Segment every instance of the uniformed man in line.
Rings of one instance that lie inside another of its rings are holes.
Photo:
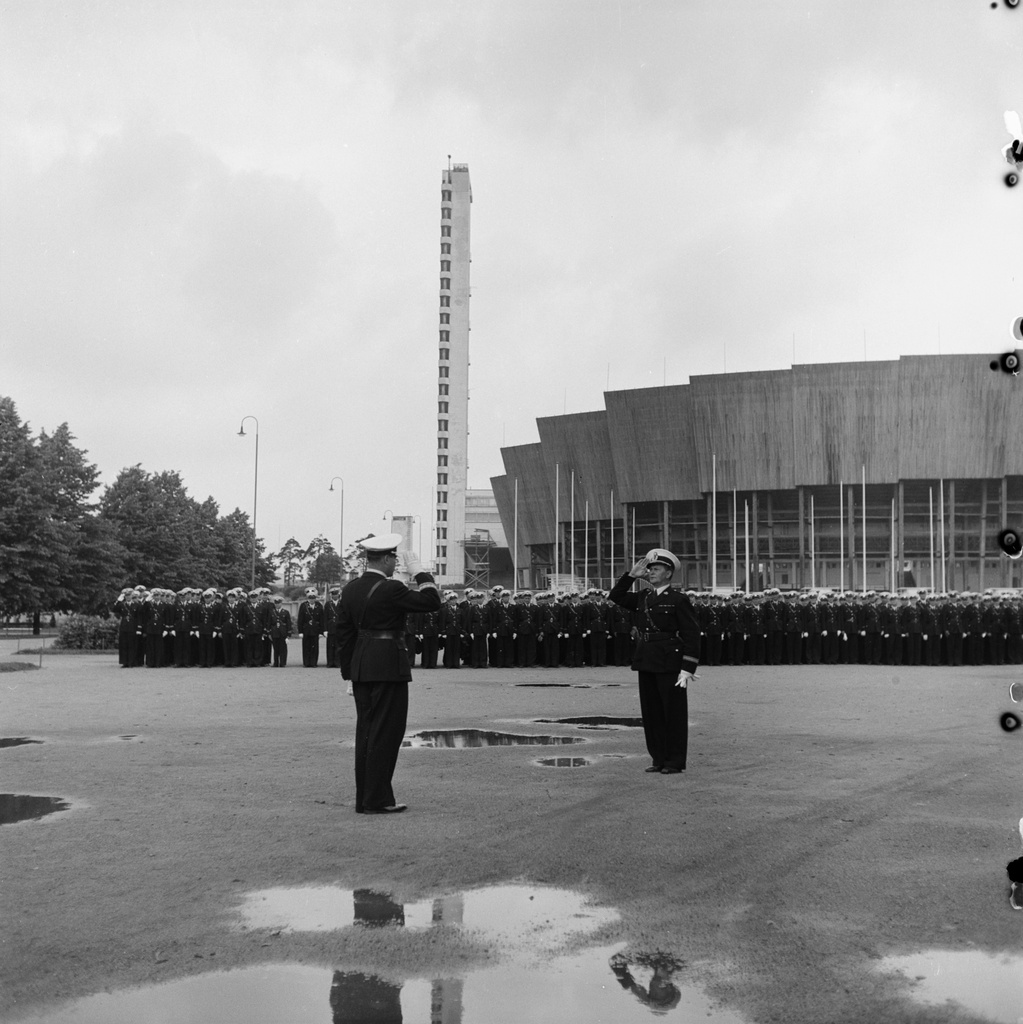
[[[272,597],[272,604],[267,623],[273,650],[273,668],[286,668],[288,659],[288,639],[292,634],[293,625],[290,611],[283,606],[284,597],[279,594]]]
[[[392,780],[407,721],[408,686],[412,673],[404,643],[404,617],[409,611],[437,611],[442,603],[432,575],[424,571],[413,553],[398,556],[397,548],[404,538],[399,534],[390,534],[362,541],[367,567],[362,576],[348,584],[342,593],[338,622],[341,676],[351,681],[357,713],[355,759],[356,793],[355,812],[366,814],[398,813],[406,810],[406,805],[395,800]],[[418,584],[417,592],[391,577],[401,561],[404,572]]]
[[[515,651],[515,665],[521,668],[531,668],[535,666],[537,658],[537,634],[539,622],[539,608],[533,601],[533,594],[529,591],[523,590],[516,593],[516,603],[514,609]]]
[[[415,667],[415,656],[421,649],[419,618],[419,613],[410,612],[406,615],[405,622],[405,642],[406,648],[409,658],[410,667]]]
[[[514,666],[516,622],[514,610],[511,603],[511,591],[502,588],[495,601],[491,602],[489,609],[489,626],[492,642],[490,649],[491,659],[491,667],[509,668]]]
[[[323,606],[317,599],[317,590],[313,587],[308,587],[305,592],[305,600],[300,604],[298,612],[297,629],[302,638],[302,647],[303,667],[312,668],[318,664],[319,652],[319,639],[324,627],[324,613]]]
[[[202,594],[202,600],[196,609],[193,621],[194,627],[198,634],[199,645],[198,666],[205,668],[214,666],[215,655],[214,638],[220,627],[221,621],[220,609],[217,603],[217,591],[212,587],[206,589]]]
[[[688,685],[695,677],[700,644],[700,628],[688,598],[670,585],[673,575],[681,569],[676,556],[666,549],[654,548],[617,581],[610,595],[611,600],[634,612],[637,642],[631,667],[638,673],[640,703],[646,744],[652,763],[645,771],[676,775],[686,769],[688,741]],[[644,579],[650,587],[635,594],[629,590],[636,579]]]
[[[421,667],[425,669],[436,669],[439,650],[440,622],[440,609],[433,611],[416,613],[419,631],[418,636],[421,647]]]
[[[458,604],[458,595],[451,590],[444,593],[443,603],[438,613],[440,635],[443,639],[443,668],[458,669],[461,664],[461,641],[463,633],[463,623],[464,613]]]
[[[780,593],[777,588],[770,588],[764,592],[767,596],[764,607],[764,615],[766,642],[766,665],[780,665],[782,661],[784,637],[781,609]]]
[[[239,600],[239,588],[233,588],[226,593],[226,604],[223,611],[222,620],[222,633],[224,649],[223,667],[237,667],[242,663],[241,638],[244,634],[243,606]]]
[[[538,619],[538,655],[544,668],[557,668],[560,662],[560,610],[556,605],[554,592],[548,591],[540,595],[540,609]]]
[[[505,588],[499,584],[490,589],[489,595],[483,594],[483,608],[487,617],[488,640],[487,645],[487,654],[488,662],[491,667],[500,667],[500,656],[498,652],[498,641],[496,632],[493,626],[495,608],[500,604],[501,596]]]
[[[610,630],[610,606],[603,591],[595,588],[588,593],[587,602],[591,608],[590,634],[588,652],[588,663],[594,667],[604,667],[607,663],[607,649]]]
[[[489,612],[484,602],[485,594],[481,591],[472,591],[466,611],[464,628],[470,642],[469,665],[473,668],[486,668],[488,664],[490,632],[489,627]]]
[[[135,593],[132,587],[124,587],[114,604],[113,612],[118,618],[118,658],[120,667],[125,668],[133,667],[134,659],[134,645],[136,610],[136,606],[132,599]]]
[[[613,602],[609,602],[612,642],[612,656],[613,664],[617,667],[628,665],[631,661],[632,647],[632,616],[629,610]]]
[[[341,589],[340,585],[331,585],[327,599],[323,604],[323,614],[324,628],[326,635],[326,668],[337,668],[339,663],[337,653],[336,630],[336,612],[340,597]]]

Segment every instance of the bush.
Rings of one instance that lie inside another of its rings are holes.
[[[116,650],[118,645],[118,620],[110,618],[106,619],[94,616],[72,615],[60,625],[57,638],[54,644],[56,648],[78,650]]]

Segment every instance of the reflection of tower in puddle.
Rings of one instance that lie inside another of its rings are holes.
[[[388,894],[382,893],[367,889],[357,889],[353,891],[354,913],[354,923],[370,927],[380,927],[390,924],[401,926],[405,924],[404,906],[393,902]]]
[[[462,1024],[462,998],[463,982],[461,978],[433,980],[431,988],[431,1007],[430,1024]],[[464,904],[462,895],[457,894],[434,899],[432,910],[432,923],[437,924],[461,925],[463,920]]]

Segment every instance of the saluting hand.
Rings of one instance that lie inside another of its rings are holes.
[[[648,558],[643,557],[629,570],[629,575],[634,578],[642,578],[645,574],[649,564]]]

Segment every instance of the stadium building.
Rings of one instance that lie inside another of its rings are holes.
[[[1023,380],[993,368],[989,356],[945,355],[882,361],[794,366],[788,370],[697,376],[685,385],[604,393],[604,410],[537,419],[540,443],[502,448],[505,475],[491,479],[520,587],[607,586],[651,546],[668,547],[682,560],[681,586],[748,589],[820,587],[885,590],[908,585],[958,591],[1023,585],[1023,563],[1003,556],[996,537],[1005,526],[1023,527]]]

